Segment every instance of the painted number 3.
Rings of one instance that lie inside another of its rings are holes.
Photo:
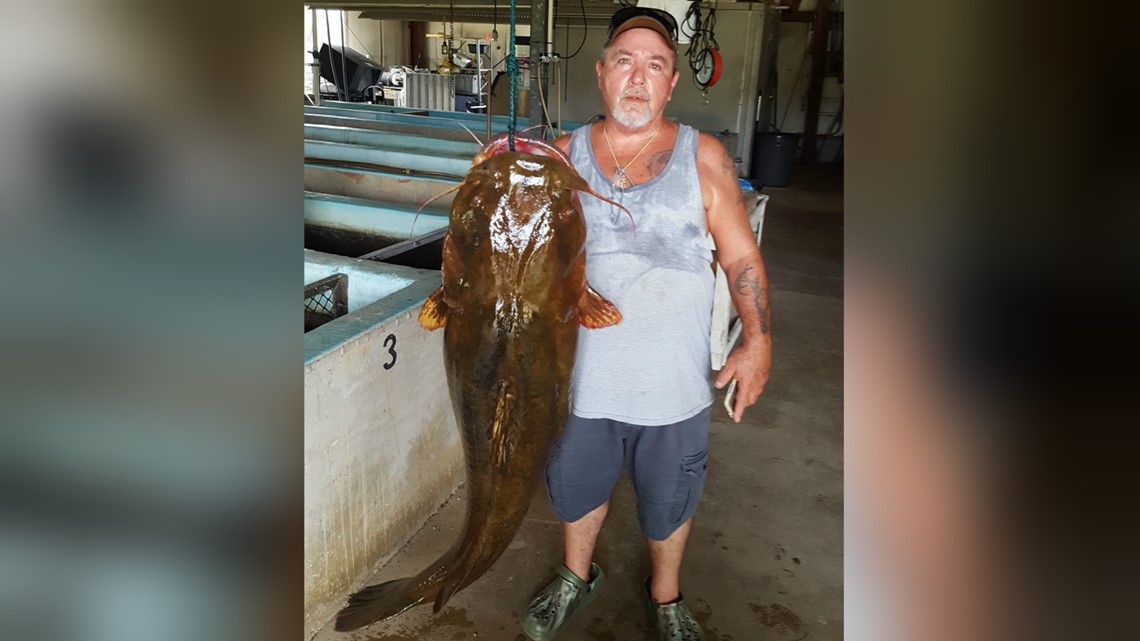
[[[391,360],[388,362],[383,364],[384,369],[387,370],[391,369],[395,365],[397,358],[397,354],[395,349],[396,345],[396,338],[394,334],[389,334],[385,339],[383,344],[388,347],[388,351],[391,356]]]

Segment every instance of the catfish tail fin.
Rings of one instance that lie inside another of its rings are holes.
[[[337,615],[334,627],[336,631],[346,631],[358,629],[377,621],[392,617],[426,601],[426,596],[421,593],[422,584],[417,575],[366,587],[351,595],[348,604]]]
[[[442,556],[418,575],[366,587],[351,595],[348,604],[338,614],[333,628],[338,631],[350,631],[397,615],[415,606],[433,602],[436,614],[444,607],[451,597],[484,572],[501,554],[501,549],[487,558],[477,559],[477,546],[474,550],[466,536],[457,546]]]

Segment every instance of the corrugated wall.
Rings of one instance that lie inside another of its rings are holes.
[[[398,106],[446,111],[454,111],[454,98],[452,90],[452,79],[446,75],[426,73],[407,73],[405,83]]]

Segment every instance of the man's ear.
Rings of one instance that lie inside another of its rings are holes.
[[[595,65],[597,84],[600,91],[602,87],[602,79],[603,61],[599,60],[595,62]]]

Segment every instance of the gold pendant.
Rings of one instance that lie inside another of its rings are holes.
[[[630,182],[627,177],[623,169],[618,168],[615,174],[615,179],[614,181],[615,185],[621,189],[625,189],[630,186]]]

